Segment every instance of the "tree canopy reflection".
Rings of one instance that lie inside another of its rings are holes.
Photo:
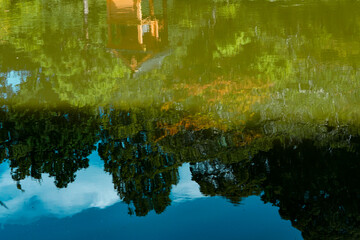
[[[30,0],[25,2],[2,1],[1,7],[2,27],[0,32],[1,58],[1,86],[6,85],[7,74],[12,71],[22,71],[28,73],[19,85],[19,91],[13,95],[11,102],[37,106],[28,101],[30,97],[39,96],[39,89],[45,89],[57,97],[50,97],[44,92],[42,100],[50,102],[65,102],[73,106],[80,106],[115,104],[124,108],[155,105],[170,109],[182,108],[202,115],[214,121],[224,121],[239,126],[255,119],[266,121],[279,119],[294,122],[308,122],[320,124],[358,124],[358,106],[359,48],[358,41],[359,33],[358,3],[351,1],[319,1],[315,4],[302,3],[296,4],[280,1],[240,1],[198,0],[187,3],[176,0],[170,1],[160,0],[146,1],[88,0],[85,14],[83,2]],[[346,12],[351,18],[340,17]]]
[[[112,110],[108,115],[109,124],[105,127],[101,134],[101,140],[98,151],[100,156],[104,161],[104,170],[112,175],[113,179],[114,187],[123,201],[134,206],[134,209],[129,209],[130,214],[134,213],[138,216],[144,216],[151,210],[155,210],[156,213],[162,213],[171,202],[169,197],[172,185],[175,185],[178,181],[178,173],[177,169],[180,163],[173,154],[165,152],[160,145],[150,139],[154,129],[145,125],[146,123],[142,117],[149,117],[135,112],[131,112]],[[128,131],[122,131],[121,128],[132,129],[135,124],[142,130],[131,133]]]
[[[49,110],[42,109],[38,110],[19,109],[15,110],[2,109],[1,114],[1,161],[9,161],[13,179],[19,181],[29,177],[40,180],[44,172],[54,177],[56,186],[60,188],[65,187],[75,180],[75,174],[78,170],[89,166],[87,157],[96,148],[94,145],[98,140],[96,118],[92,115],[85,111],[65,111],[57,109]]]
[[[20,189],[22,180],[28,177],[41,181],[44,173],[53,177],[57,188],[64,188],[76,180],[76,172],[89,166],[88,156],[96,149],[104,164],[104,171],[112,176],[114,187],[121,199],[129,205],[129,213],[143,217],[151,211],[162,213],[171,203],[171,189],[179,180],[178,167],[184,162],[190,162],[193,180],[199,184],[202,194],[210,196],[223,196],[236,205],[246,196],[259,195],[263,200],[279,207],[280,214],[303,232],[304,238],[359,238],[359,204],[358,173],[359,139],[359,42],[360,32],[359,5],[357,1],[292,1],[234,1],[230,0],[114,1],[93,0],[83,1],[43,1],[39,0],[19,1],[0,1],[0,103],[0,162],[9,162],[12,177]],[[121,12],[125,7],[128,12],[124,16]]]
[[[178,168],[182,163],[189,162],[193,180],[198,183],[203,194],[211,196],[223,196],[236,205],[241,203],[242,199],[252,195],[259,195],[265,203],[269,202],[279,207],[280,216],[291,221],[293,226],[301,230],[305,239],[316,239],[326,236],[331,239],[346,238],[355,238],[359,236],[358,206],[360,191],[357,183],[360,165],[358,161],[360,138],[352,135],[350,129],[328,129],[326,135],[320,136],[324,139],[315,143],[311,138],[299,140],[290,139],[284,136],[264,135],[264,130],[257,130],[262,137],[244,141],[250,134],[255,135],[254,129],[241,132],[228,132],[213,128],[199,129],[183,126],[174,134],[159,138],[166,129],[159,129],[158,119],[153,117],[160,113],[137,110],[119,110],[111,108],[94,111],[87,109],[44,109],[40,111],[8,108],[1,111],[1,161],[9,161],[12,177],[21,190],[21,180],[30,177],[40,180],[44,174],[54,177],[56,186],[63,189],[76,180],[76,172],[89,166],[88,157],[96,148],[104,164],[104,171],[112,176],[114,187],[121,199],[129,205],[129,213],[144,216],[153,210],[160,215],[171,203],[170,193],[172,188],[179,180]],[[172,119],[182,116],[173,114]]]

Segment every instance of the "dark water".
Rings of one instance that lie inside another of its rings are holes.
[[[336,0],[332,1],[150,0],[28,0],[1,0],[0,8],[0,239],[7,239],[240,239],[360,239],[360,234],[360,64],[360,1]]]

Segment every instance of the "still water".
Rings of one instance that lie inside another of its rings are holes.
[[[250,239],[360,239],[360,76],[360,0],[315,1],[217,0],[23,0],[0,0],[0,239]]]

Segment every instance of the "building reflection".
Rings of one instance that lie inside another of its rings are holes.
[[[135,73],[143,63],[159,54],[166,48],[168,41],[168,32],[166,12],[167,10],[167,1],[165,0],[160,1],[154,0],[145,1],[137,0],[107,0],[108,35],[108,46],[117,57],[121,58],[128,67]]]

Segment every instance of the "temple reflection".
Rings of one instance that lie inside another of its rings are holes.
[[[166,14],[167,8],[167,0],[162,0],[162,2],[154,0],[145,1],[137,0],[107,0],[108,35],[108,46],[117,57],[121,58],[128,67],[134,72],[138,71],[141,65],[148,60],[155,57],[164,50],[167,45],[168,39],[168,31]]]

